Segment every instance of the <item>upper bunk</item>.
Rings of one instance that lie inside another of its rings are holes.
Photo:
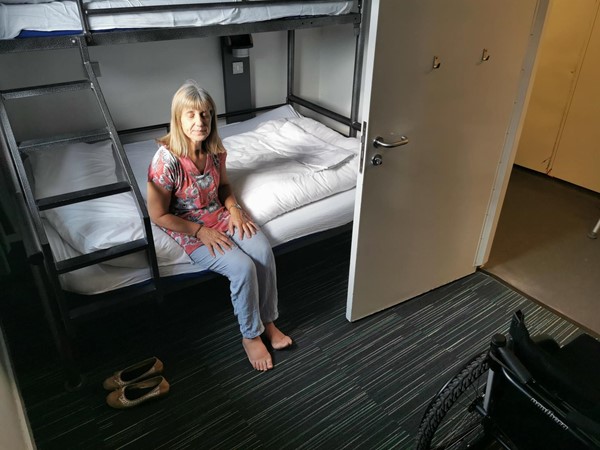
[[[68,47],[73,45],[73,36],[84,35],[88,45],[108,45],[217,36],[229,36],[242,34],[318,27],[339,24],[360,23],[361,0],[342,1],[338,0],[231,0],[216,2],[205,0],[74,0],[57,1],[31,0],[0,0],[0,53],[5,53]]]

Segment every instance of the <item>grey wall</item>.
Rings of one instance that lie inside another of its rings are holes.
[[[224,110],[220,45],[218,37],[97,47],[90,47],[91,59],[99,62],[101,74],[99,81],[117,128],[126,129],[168,122],[171,96],[186,79],[193,78],[206,88],[215,99],[219,112]],[[344,115],[349,115],[350,108],[355,37],[352,26],[337,26],[328,28],[297,31],[296,70],[296,89],[298,94],[312,101],[316,101]],[[9,104],[9,110],[18,139],[40,137],[48,133],[74,131],[101,125],[101,116],[93,113],[93,96],[79,92],[61,95],[51,102],[49,98],[25,100]],[[83,73],[79,66],[78,51],[53,51],[0,55],[0,88],[53,83],[70,79],[81,79]],[[287,90],[287,32],[254,33],[254,47],[250,53],[250,67],[252,78],[252,97],[256,106],[265,106],[285,102]]]
[[[175,41],[166,41],[90,48],[90,55],[93,60],[99,61],[101,72],[100,83],[118,130],[168,122],[170,103],[173,94],[182,83],[188,79],[194,79],[209,91],[217,104],[218,111],[224,109],[224,99],[222,89],[222,73],[219,38],[206,38]]]

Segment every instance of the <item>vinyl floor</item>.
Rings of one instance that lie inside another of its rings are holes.
[[[595,335],[600,337],[600,239],[589,239],[588,234],[600,218],[600,194],[579,188],[566,182],[516,166],[512,173],[489,259],[484,269],[523,293],[559,314],[570,319]]]
[[[31,282],[25,269],[2,286],[1,318],[20,389],[38,449],[412,449],[420,418],[429,400],[466,359],[485,348],[492,333],[506,331],[511,313],[522,308],[533,333],[544,330],[564,342],[578,332],[577,328],[481,271],[353,324],[345,320],[350,236],[346,234],[278,257],[280,308],[279,327],[292,336],[296,344],[289,350],[274,353],[275,369],[263,374],[253,371],[246,359],[228,299],[228,288],[225,280],[217,279],[169,298],[164,308],[150,306],[132,307],[85,325],[80,332],[79,359],[87,383],[77,392],[66,391],[54,348]],[[127,410],[113,410],[105,404],[106,393],[101,386],[102,380],[116,370],[153,355],[162,359],[171,390],[167,397]]]

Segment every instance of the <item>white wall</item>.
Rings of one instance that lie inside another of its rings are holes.
[[[9,117],[18,140],[42,137],[50,131],[54,130],[58,133],[74,131],[96,126],[101,123],[98,115],[92,116],[86,112],[93,105],[91,93],[87,92],[79,92],[16,100],[10,100],[6,102]],[[83,79],[83,70],[75,50],[56,50],[52,52],[31,52],[0,55],[0,89],[6,89],[56,83]]]
[[[220,111],[224,110],[224,97],[222,87],[222,71],[219,38],[207,38],[95,47],[90,49],[90,58],[100,63],[101,76],[99,81],[114,120],[119,130],[169,122],[170,104],[172,96],[181,84],[188,79],[194,79],[211,93]]]
[[[296,70],[295,89],[296,95],[325,107],[346,117],[350,116],[356,38],[353,26],[339,26],[296,31]],[[308,116],[317,118],[333,128],[346,133],[348,128],[326,118],[318,118],[314,112],[301,109],[302,113]]]
[[[271,33],[259,33],[253,34],[254,47],[250,52],[250,63],[252,87],[252,98],[255,106],[259,107],[285,103],[287,92],[287,32],[273,32]]]
[[[520,165],[595,191],[600,193],[600,158],[597,147],[600,132],[597,124],[600,117],[599,101],[600,93],[597,81],[600,68],[600,27],[598,20],[600,0],[554,0],[545,27],[538,58],[539,62],[515,162]]]

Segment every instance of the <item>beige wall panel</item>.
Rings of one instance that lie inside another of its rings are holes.
[[[597,6],[598,0],[554,0],[548,17],[539,51],[537,72],[534,82],[527,114],[524,123],[515,163],[534,170],[547,173],[552,161],[552,157],[573,90],[576,77],[589,36]]]
[[[583,187],[600,192],[600,48],[600,23],[596,22],[589,44],[581,70],[577,85],[560,140],[553,165],[551,175]]]

